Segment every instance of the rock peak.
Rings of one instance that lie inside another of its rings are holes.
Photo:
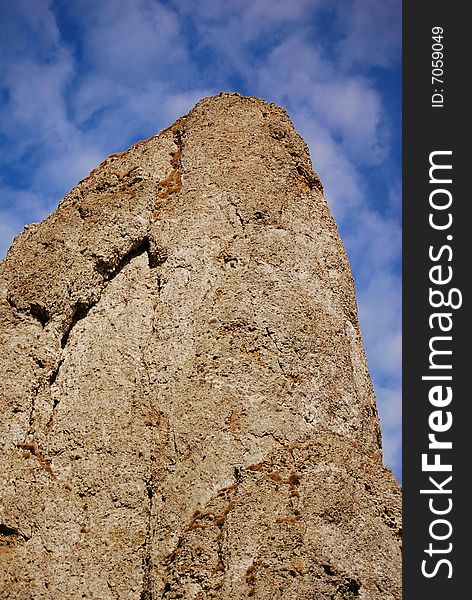
[[[223,93],[204,99],[169,128],[105,160],[61,201],[57,210],[41,223],[27,228],[14,243],[0,269],[0,360],[6,376],[2,382],[2,470],[5,475],[0,532],[3,598],[247,598],[400,598],[400,491],[391,473],[382,464],[379,420],[358,324],[354,288],[349,264],[306,146],[283,109],[257,98]]]

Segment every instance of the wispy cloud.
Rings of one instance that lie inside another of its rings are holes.
[[[348,3],[342,0],[335,1],[340,26],[344,34],[336,45],[336,53],[341,64],[365,70],[370,67],[383,67],[390,68],[401,61],[401,54],[399,50],[401,42],[401,2],[386,0],[382,2],[377,2],[370,0],[360,0]]]
[[[399,117],[386,110],[399,88],[385,89],[385,84],[398,70],[400,59],[400,0],[334,0],[270,0],[222,2],[218,0],[202,0],[198,5],[182,0],[171,3],[163,0],[71,0],[18,0],[4,8],[0,49],[4,61],[0,67],[0,146],[5,156],[0,174],[1,253],[26,222],[42,219],[71,187],[107,155],[159,130],[190,109],[198,99],[226,88],[264,97],[286,106],[300,133],[307,141],[350,258],[356,280],[360,318],[382,418],[386,461],[399,472],[400,424],[400,343],[401,337],[399,188],[398,140]]]

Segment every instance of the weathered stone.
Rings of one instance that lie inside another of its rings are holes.
[[[72,598],[187,599],[400,599],[400,487],[382,463],[379,421],[358,324],[354,289],[348,261],[305,146],[283,109],[255,98],[223,94],[205,99],[168,129],[106,160],[62,200],[57,210],[42,223],[27,228],[15,241],[0,269],[0,322],[2,485],[0,528],[1,597],[20,599]]]

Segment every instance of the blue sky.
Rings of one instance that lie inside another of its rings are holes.
[[[27,223],[40,220],[55,208],[59,200],[103,158],[159,131],[188,110],[202,97],[224,90],[259,96],[285,107],[310,148],[313,163],[324,184],[327,199],[339,227],[355,277],[361,324],[381,415],[385,461],[400,478],[401,432],[401,0],[202,0],[198,3],[184,0],[3,0],[0,38],[0,257],[4,256],[12,240]]]

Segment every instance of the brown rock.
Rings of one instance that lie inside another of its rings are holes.
[[[164,599],[400,599],[400,489],[390,472],[382,465],[379,421],[358,325],[354,288],[348,261],[305,146],[283,109],[255,98],[222,94],[204,100],[167,130],[107,159],[61,201],[58,209],[42,223],[27,228],[14,243],[0,269],[0,326],[2,479],[0,529],[1,597],[20,599],[94,598]]]

